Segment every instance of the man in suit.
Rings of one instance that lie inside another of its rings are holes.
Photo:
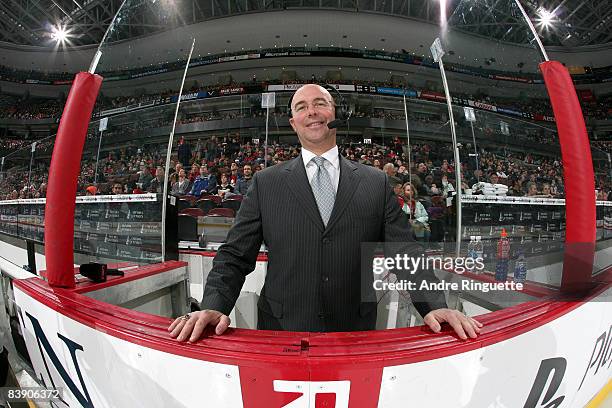
[[[258,328],[268,330],[314,331],[349,331],[374,329],[376,321],[376,304],[371,281],[361,275],[361,243],[379,241],[405,243],[412,240],[409,223],[397,203],[385,174],[377,169],[352,162],[340,157],[336,143],[336,130],[327,127],[335,118],[335,104],[328,91],[317,85],[309,84],[300,88],[292,98],[290,123],[300,140],[302,151],[298,158],[263,170],[255,175],[225,244],[219,250],[207,279],[200,311],[176,319],[167,330],[180,341],[196,341],[208,325],[215,326],[215,333],[221,335],[231,323],[228,316],[234,306],[246,277],[254,268],[261,243],[265,242],[268,249],[268,269],[258,304]],[[482,324],[458,312],[447,309],[442,292],[431,292],[413,299],[415,306],[431,329],[436,332],[440,330],[440,323],[448,322],[461,338],[476,337]],[[434,280],[434,276],[422,276],[427,280]]]

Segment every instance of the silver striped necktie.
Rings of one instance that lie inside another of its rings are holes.
[[[311,182],[312,190],[321,216],[324,224],[326,227],[330,218],[334,205],[336,193],[329,174],[325,167],[328,164],[332,164],[327,160],[319,155],[310,159],[317,166],[317,170]]]

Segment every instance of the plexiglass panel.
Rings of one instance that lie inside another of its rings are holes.
[[[563,169],[554,117],[538,66],[543,61],[534,38],[515,1],[497,2],[466,0],[451,3],[441,12],[439,2],[422,3],[423,16],[439,15],[438,25],[401,17],[414,14],[416,3],[368,2],[357,14],[332,9],[350,4],[295,2],[296,10],[269,5],[277,11],[245,14],[257,6],[248,2],[192,8],[185,2],[127,0],[118,12],[91,66],[104,79],[86,140],[78,186],[80,196],[75,221],[75,247],[78,263],[94,260],[135,263],[158,262],[164,255],[164,187],[172,195],[178,209],[178,240],[191,245],[223,243],[255,173],[300,156],[300,141],[288,122],[289,97],[305,83],[329,84],[336,105],[345,105],[353,115],[335,131],[340,153],[347,159],[385,171],[417,241],[435,254],[483,255],[486,269],[473,280],[499,282],[518,280],[555,288],[560,284],[565,225]],[[31,166],[38,170],[48,165],[51,145],[36,147],[34,156],[28,146],[6,158],[3,170],[3,193],[20,195],[24,185],[43,185],[44,179],[25,180]],[[607,183],[609,164],[606,148],[595,144],[593,150],[597,177]],[[607,207],[598,206],[598,239],[603,242],[609,237]],[[438,37],[443,51],[444,76],[429,47]],[[509,246],[506,260],[498,261],[499,242]],[[525,300],[524,295],[505,298],[503,306]],[[605,258],[596,258],[596,269],[606,267]],[[6,209],[8,218],[22,210]],[[198,22],[198,14],[213,18]],[[140,23],[145,14],[148,26]],[[23,215],[31,218],[33,209]]]

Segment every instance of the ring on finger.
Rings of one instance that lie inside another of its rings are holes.
[[[187,321],[189,320],[191,316],[190,315],[188,312],[187,314],[186,314],[182,316],[181,317],[182,320]]]

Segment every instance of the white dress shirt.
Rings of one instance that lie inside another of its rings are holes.
[[[337,193],[339,182],[339,177],[340,173],[339,166],[339,156],[338,147],[335,146],[321,155],[324,158],[332,165],[326,165],[323,167],[327,170],[335,190]],[[311,183],[314,176],[315,176],[317,169],[317,165],[311,161],[316,155],[310,151],[302,147],[301,153],[303,160],[309,183]]]

